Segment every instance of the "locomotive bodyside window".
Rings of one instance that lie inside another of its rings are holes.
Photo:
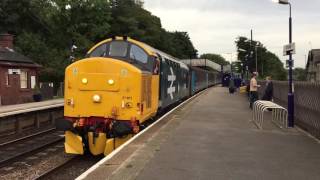
[[[90,57],[104,57],[106,54],[106,48],[107,48],[106,44],[103,44],[93,50],[89,56]]]
[[[144,50],[137,46],[132,44],[131,46],[130,55],[130,59],[136,60],[141,63],[145,63],[143,64],[147,63],[148,59],[148,55],[146,54]]]
[[[109,56],[116,57],[125,57],[127,54],[128,44],[127,42],[119,41],[113,41],[110,43],[110,47]]]

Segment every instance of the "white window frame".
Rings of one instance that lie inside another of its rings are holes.
[[[28,72],[25,70],[21,70],[20,75],[20,88],[23,89],[27,89],[28,87]]]
[[[30,85],[31,89],[34,89],[36,85],[36,76],[31,76],[30,79]]]
[[[6,72],[5,75],[5,84],[6,86],[10,86],[9,77],[9,73]]]

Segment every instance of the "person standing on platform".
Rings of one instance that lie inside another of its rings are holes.
[[[262,96],[262,100],[272,101],[273,95],[273,84],[271,80],[271,76],[267,76],[266,79],[266,85],[263,97]]]
[[[232,94],[235,92],[235,85],[233,77],[231,77],[229,83],[229,93]]]
[[[258,88],[261,86],[257,84],[257,82],[256,78],[258,74],[257,72],[253,72],[252,77],[250,81],[250,107],[252,110],[253,103],[258,100]]]

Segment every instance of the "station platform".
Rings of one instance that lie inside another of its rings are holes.
[[[214,87],[205,91],[172,114],[171,116],[159,123],[158,127],[154,127],[129,144],[110,158],[107,157],[82,175],[78,179],[98,180],[103,179],[121,179],[158,180],[167,179],[171,180],[188,179],[222,179],[238,180],[263,179],[283,180],[304,179],[320,179],[320,143],[316,140],[297,128],[285,130],[280,129],[269,121],[265,121],[264,129],[258,129],[251,120],[252,114],[246,96],[238,93],[228,94],[228,88]]]
[[[64,99],[60,98],[62,99],[44,100],[46,101],[28,103],[12,105],[0,106],[0,117],[2,117],[19,114],[24,113],[41,110],[58,107],[62,107],[64,104]]]

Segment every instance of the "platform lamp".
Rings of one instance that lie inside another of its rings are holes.
[[[288,61],[289,67],[289,82],[288,101],[288,127],[294,127],[294,100],[293,85],[292,70],[293,62],[292,57],[292,53],[290,50],[289,55],[289,63]],[[292,24],[291,7],[291,3],[287,0],[272,0],[273,2],[285,5],[289,5],[289,44],[292,44]]]
[[[244,80],[244,74],[247,74],[248,67],[246,66],[248,66],[247,63],[248,65],[247,60],[248,55],[246,54],[245,57],[245,59],[243,63],[242,64],[243,74],[242,72],[242,77]],[[247,50],[240,48],[238,48],[238,51],[241,52],[245,52],[246,53],[247,51]],[[247,77],[246,77],[247,79],[249,78]]]

